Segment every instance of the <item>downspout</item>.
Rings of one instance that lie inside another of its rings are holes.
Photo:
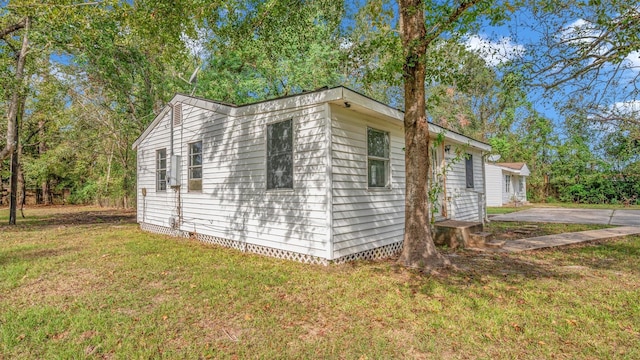
[[[169,104],[169,105],[171,109],[170,114],[170,160],[174,153],[174,109],[172,104]]]

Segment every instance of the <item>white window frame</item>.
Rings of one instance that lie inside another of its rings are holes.
[[[367,189],[372,190],[386,190],[391,189],[391,161],[390,163],[391,146],[390,135],[388,131],[386,131],[370,127],[367,127],[366,134],[365,139],[366,137],[367,165],[366,171],[367,175]],[[386,136],[387,144],[387,157],[382,157],[376,156],[369,154],[369,135],[371,131],[381,133]],[[371,167],[370,162],[371,160],[378,161],[383,161],[384,165],[385,177],[385,184],[381,186],[379,185],[371,185]]]
[[[505,193],[510,193],[511,187],[511,175],[505,175]]]
[[[265,133],[265,187],[267,191],[290,191],[294,189],[295,177],[295,170],[294,157],[295,151],[294,147],[295,143],[295,125],[292,117],[284,120],[274,121],[266,124],[264,129]],[[269,184],[270,161],[269,154],[269,148],[270,142],[269,131],[269,127],[278,124],[285,122],[290,122],[291,136],[291,182],[290,186],[277,187],[272,185],[270,188]]]
[[[203,144],[202,140],[192,142],[188,143],[188,166],[187,171],[188,175],[188,192],[202,192],[203,176],[203,167],[204,153]],[[200,153],[192,153],[192,145],[200,142]],[[192,165],[194,155],[200,155],[200,165]],[[200,177],[198,178],[192,177],[192,170],[200,168]],[[193,188],[192,183],[199,181],[199,185],[198,188]]]
[[[156,191],[161,192],[166,191],[167,187],[167,161],[168,161],[166,152],[166,148],[156,150]],[[164,168],[161,164],[162,160],[164,160]],[[163,157],[159,156],[163,153]]]

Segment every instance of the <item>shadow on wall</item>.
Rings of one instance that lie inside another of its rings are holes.
[[[203,225],[223,237],[245,243],[249,242],[270,247],[278,247],[276,243],[286,243],[288,250],[325,257],[328,237],[327,208],[326,198],[328,181],[326,171],[329,147],[330,142],[326,138],[324,105],[305,105],[298,96],[281,100],[292,104],[288,110],[275,110],[274,105],[279,102],[270,101],[250,106],[255,110],[248,114],[245,108],[238,108],[239,117],[203,115],[201,130],[204,150],[203,195],[209,197],[212,208],[209,214],[202,214],[209,224]],[[292,160],[293,166],[292,188],[267,189],[267,165],[268,161],[281,172],[287,172],[287,166],[282,164]],[[292,137],[273,126],[271,136],[278,139],[273,143],[276,148],[269,161],[267,154],[267,127],[271,124],[280,124],[284,121],[291,121]],[[292,142],[291,147],[276,143],[289,137]],[[320,95],[308,94],[306,98]],[[289,151],[290,155],[282,154]]]

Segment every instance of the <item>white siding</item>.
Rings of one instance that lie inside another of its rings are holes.
[[[178,214],[175,212],[176,198],[175,193],[170,189],[163,191],[156,191],[156,151],[160,149],[166,149],[167,159],[167,167],[169,166],[170,144],[170,130],[169,123],[171,114],[169,111],[163,118],[161,124],[153,129],[143,146],[140,147],[137,152],[137,221],[149,223],[164,226],[169,226],[169,218],[173,215]],[[142,195],[143,189],[146,189],[147,197]]]
[[[482,221],[480,208],[481,204],[481,198],[484,192],[484,185],[482,175],[482,156],[481,152],[472,148],[451,144],[445,141],[445,145],[450,145],[450,152],[444,156],[449,167],[446,176],[447,204],[449,209],[448,218],[463,221]],[[470,153],[473,157],[473,166],[474,188],[466,188],[466,171],[464,154]],[[462,155],[456,156],[456,147]]]
[[[502,198],[502,194],[504,187],[503,180],[504,182],[504,176],[502,171],[499,167],[489,164],[485,164],[486,174],[486,182],[487,206],[496,206],[498,207],[503,205]]]
[[[365,116],[352,110],[332,105],[332,127],[331,132],[333,200],[332,210],[333,220],[334,258],[352,254],[401,241],[404,233],[404,201],[405,181],[404,136],[402,127],[387,121]],[[391,189],[367,189],[367,126],[390,133],[390,147]]]
[[[523,191],[520,190],[520,186],[519,182],[521,178],[525,179],[525,177],[507,172],[503,172],[503,182],[502,197],[503,204],[513,203],[515,199],[516,200],[521,202],[526,201],[526,179],[525,182]],[[505,175],[510,175],[511,181],[509,192],[506,192],[506,188],[504,184],[506,180]]]
[[[327,163],[326,114],[322,105],[272,111],[261,111],[258,105],[254,113],[237,117],[183,104],[183,124],[174,129],[175,154],[181,156],[181,172],[182,230],[327,258],[328,240],[326,172]],[[294,137],[294,190],[266,190],[266,124],[287,119],[293,119]],[[139,187],[155,188],[155,149],[165,146],[169,155],[169,125],[167,116],[138,146],[139,172]],[[176,193],[170,189],[162,195],[148,190],[146,202],[147,206],[138,208],[138,221],[167,226],[171,215],[176,213]],[[203,141],[203,183],[201,192],[188,192],[187,187],[188,144],[199,140]]]

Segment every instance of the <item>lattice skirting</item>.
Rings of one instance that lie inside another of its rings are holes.
[[[146,223],[139,223],[142,230],[154,233],[172,236],[177,237],[189,237],[189,233],[180,230],[162,226]]]
[[[330,261],[324,258],[295,252],[236,241],[204,234],[187,232],[162,226],[145,223],[140,224],[142,230],[154,233],[178,237],[192,237],[205,243],[212,244],[235,249],[244,252],[252,253],[310,264],[327,265],[331,263],[340,264],[358,260],[374,260],[386,258],[396,255],[402,250],[402,241],[357,253],[346,255],[334,260]]]
[[[390,244],[380,247],[356,253],[343,256],[339,258],[333,260],[332,263],[339,264],[359,260],[375,260],[387,258],[394,256],[400,253],[402,249],[403,241]]]

